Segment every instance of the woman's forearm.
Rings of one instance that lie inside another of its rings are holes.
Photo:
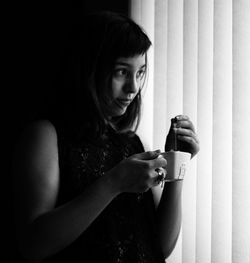
[[[165,183],[165,185],[157,211],[157,223],[159,234],[160,242],[165,258],[166,258],[170,255],[174,248],[178,239],[179,234],[181,226],[182,216],[182,202],[181,198],[182,192],[182,181],[178,181],[174,182],[169,182]]]
[[[57,208],[36,218],[33,222],[28,225],[23,232],[20,240],[21,246],[21,250],[29,262],[39,262],[43,259],[61,250],[78,238],[81,233],[85,231],[88,227],[112,200],[117,195],[108,176],[104,176],[86,189],[80,196],[64,205]]]

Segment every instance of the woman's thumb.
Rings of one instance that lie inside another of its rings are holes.
[[[143,160],[150,160],[154,159],[158,157],[158,154],[159,156],[161,152],[160,150],[156,150],[154,151],[150,151],[144,152],[136,156],[140,159]]]

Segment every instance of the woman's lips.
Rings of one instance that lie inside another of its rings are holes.
[[[130,99],[117,99],[117,101],[120,106],[126,107],[133,101]]]

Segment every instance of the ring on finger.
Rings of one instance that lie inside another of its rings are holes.
[[[162,168],[156,168],[155,170],[157,173],[158,174],[156,178],[156,181],[159,185],[161,182],[161,186],[163,186],[165,179],[165,174]]]

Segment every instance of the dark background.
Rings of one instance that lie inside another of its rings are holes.
[[[67,33],[71,25],[80,21],[83,14],[98,10],[109,10],[121,13],[128,14],[129,0],[89,0],[85,1],[81,0],[62,0],[51,1],[38,1],[19,3],[13,13],[13,30],[10,31],[12,42],[10,53],[11,58],[11,70],[13,74],[11,75],[10,100],[9,109],[13,115],[18,121],[32,116],[32,112],[40,101],[44,93],[49,86],[55,72],[59,65],[59,59],[64,47],[64,45],[67,40]]]
[[[84,14],[97,10],[110,10],[128,15],[129,9],[129,0],[89,0],[85,1],[75,0],[71,1],[62,0],[50,1],[26,1],[9,3],[6,22],[7,26],[6,35],[6,76],[7,82],[4,95],[1,100],[4,102],[4,133],[3,137],[4,145],[3,149],[4,155],[4,174],[2,182],[3,204],[3,226],[4,253],[3,262],[20,262],[16,257],[15,236],[11,204],[11,179],[10,168],[13,149],[23,128],[32,118],[37,106],[41,104],[43,100],[44,93],[49,91],[48,88],[59,65],[59,59],[65,43],[67,39],[67,31],[71,25],[79,21]]]

